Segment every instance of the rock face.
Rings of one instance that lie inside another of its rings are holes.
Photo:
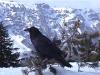
[[[95,31],[100,31],[99,28],[100,28],[99,23],[100,25],[99,19],[100,21],[100,13],[96,13],[94,10],[90,9],[80,9],[64,8],[52,8],[48,5],[43,3],[44,4],[36,4],[35,7],[30,9],[25,7],[24,5],[21,5],[14,2],[0,2],[0,21],[3,21],[5,26],[6,26],[9,32],[9,34],[14,41],[15,43],[15,45],[13,46],[20,47],[20,51],[24,51],[31,50],[28,48],[32,48],[30,40],[26,39],[29,38],[25,32],[23,30],[26,28],[33,26],[37,27],[40,31],[50,39],[52,40],[56,37],[58,39],[62,38],[61,37],[61,33],[63,29],[70,34],[72,34],[67,30],[69,30],[68,27],[72,27],[74,23],[77,19],[80,19],[81,24],[81,28],[79,28],[83,31],[81,32],[88,31],[90,32]],[[64,26],[63,22],[65,22],[67,26]],[[20,40],[16,39],[17,36]],[[25,46],[26,44],[27,46],[27,47]]]

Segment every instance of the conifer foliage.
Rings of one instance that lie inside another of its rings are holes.
[[[19,53],[13,51],[17,49],[18,48],[13,48],[13,41],[11,41],[11,38],[10,40],[9,35],[5,27],[4,27],[2,22],[0,22],[0,67],[8,67],[12,66],[15,67],[19,66],[19,62],[18,57],[19,57]]]

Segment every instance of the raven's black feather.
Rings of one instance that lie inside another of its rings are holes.
[[[63,66],[71,67],[72,66],[68,63],[70,62],[65,61],[64,57],[64,53],[54,44],[50,41],[52,40],[50,40],[40,32],[37,28],[33,27],[29,28],[25,30],[27,31],[30,33],[30,37],[31,41],[35,48],[39,56],[43,57],[41,58],[55,59],[57,61]]]

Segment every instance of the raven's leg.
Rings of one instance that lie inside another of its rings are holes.
[[[50,72],[51,72],[55,75],[57,74],[57,72],[55,68],[50,65],[49,70],[50,68]]]

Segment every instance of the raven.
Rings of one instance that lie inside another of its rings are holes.
[[[30,27],[32,28],[28,28],[23,31],[28,31],[29,32],[31,41],[35,48],[37,52],[37,54],[41,57],[45,59],[47,58],[49,60],[50,59],[54,59],[62,66],[72,67],[71,63],[70,65],[69,62],[65,60],[63,55],[64,55],[63,51],[62,51],[54,44],[52,44],[54,43],[45,36],[35,27]]]

